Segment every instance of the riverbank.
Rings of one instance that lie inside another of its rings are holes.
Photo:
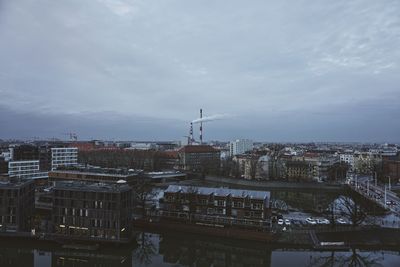
[[[209,183],[216,185],[228,185],[236,187],[236,186],[240,186],[241,188],[246,187],[256,189],[270,190],[271,189],[284,189],[289,190],[293,189],[293,190],[297,189],[308,190],[319,190],[338,191],[343,189],[345,185],[339,184],[315,183],[314,182],[304,183],[292,182],[270,181],[260,181],[239,179],[223,177],[210,176],[206,176],[203,181]]]

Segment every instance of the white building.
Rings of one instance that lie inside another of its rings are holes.
[[[9,161],[8,164],[8,175],[11,177],[16,177],[22,179],[30,179],[45,178],[49,177],[47,172],[40,172],[39,169],[39,160],[25,160],[23,161]]]
[[[248,151],[251,151],[253,148],[253,142],[252,140],[244,139],[237,140],[233,141],[230,142],[230,156],[233,156],[243,154]]]
[[[62,148],[51,148],[51,170],[56,170],[58,167],[63,166],[76,166],[78,163],[78,148],[74,147],[66,147]]]
[[[347,163],[350,167],[352,171],[354,168],[355,163],[354,156],[353,154],[340,154],[340,162],[345,163]]]

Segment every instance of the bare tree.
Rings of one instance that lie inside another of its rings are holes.
[[[351,193],[347,193],[346,195],[342,196],[339,198],[338,209],[339,210],[341,215],[345,217],[351,222],[352,226],[357,226],[364,222],[366,220],[367,216],[365,209],[364,209],[359,201],[356,197],[352,197]]]
[[[138,178],[137,182],[134,188],[136,206],[139,206],[141,210],[142,216],[145,217],[147,216],[146,210],[148,202],[151,202],[157,194],[157,192],[155,191],[153,186],[149,180],[141,177],[142,178]]]
[[[142,264],[147,265],[151,264],[153,256],[155,255],[157,251],[155,246],[152,241],[151,238],[150,234],[145,234],[147,233],[143,232],[139,234],[138,243],[138,248],[133,252],[134,256],[134,258],[138,259],[139,263]]]

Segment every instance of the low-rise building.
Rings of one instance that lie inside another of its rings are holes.
[[[270,192],[249,190],[200,187],[170,185],[164,192],[164,203],[162,207],[163,214],[185,214],[189,217],[193,217],[194,220],[207,217],[220,216],[240,221],[245,219],[252,220],[265,220],[269,218],[270,212]]]
[[[65,181],[63,182],[56,182],[53,191],[53,201],[52,220],[56,237],[64,239],[89,240],[117,242],[129,242],[132,234],[131,220],[132,202],[132,188],[123,182],[114,184],[87,183],[72,181]]]
[[[9,161],[8,164],[8,176],[13,177],[21,179],[39,179],[44,178],[44,179],[48,177],[48,173],[46,172],[40,172],[40,169],[39,160],[23,160],[19,161]]]
[[[11,179],[9,181],[0,181],[0,232],[27,232],[31,230],[32,216],[33,216],[35,199],[35,188],[32,180],[28,180],[24,181]]]

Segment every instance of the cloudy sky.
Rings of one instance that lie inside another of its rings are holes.
[[[64,137],[63,132],[76,132],[80,139],[100,138],[133,140],[180,139],[188,133],[189,122],[198,117],[198,109],[203,108],[205,115],[225,114],[225,119],[205,124],[205,140],[217,139],[250,138],[262,141],[375,141],[400,142],[400,0],[327,0],[265,1],[205,0],[201,1],[169,0],[0,0],[0,138]]]

